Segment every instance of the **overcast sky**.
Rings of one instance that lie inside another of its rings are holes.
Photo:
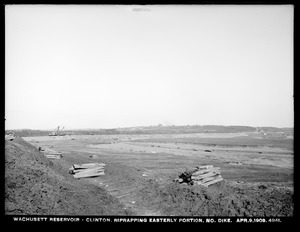
[[[145,6],[123,5],[5,5],[5,107],[6,129],[53,129],[59,125],[68,129],[91,128],[108,128],[156,125],[160,123],[167,125],[233,125],[293,127],[293,5],[271,6],[231,6],[197,5],[189,6],[153,5]]]

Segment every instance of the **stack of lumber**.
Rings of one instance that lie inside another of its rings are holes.
[[[59,159],[63,157],[61,152],[58,152],[48,147],[39,147],[39,151],[41,151],[47,158],[52,159]]]
[[[69,173],[73,175],[75,179],[76,178],[81,178],[94,177],[102,175],[106,175],[104,173],[104,168],[105,164],[103,163],[87,163],[85,164],[80,164],[82,165],[75,164],[69,169]]]
[[[183,172],[176,180],[177,182],[182,183],[186,183],[192,185],[199,185],[207,187],[223,180],[222,176],[220,174],[220,168],[218,167],[213,167],[213,165],[204,165],[206,166],[201,166],[197,167],[192,170]]]

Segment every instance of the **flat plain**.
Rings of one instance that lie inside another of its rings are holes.
[[[293,136],[281,133],[237,132],[235,133],[202,133],[116,134],[99,134],[89,135],[71,134],[63,136],[39,136],[23,137],[24,140],[37,148],[41,146],[48,146],[63,154],[63,158],[51,161],[64,173],[68,174],[68,169],[74,164],[98,162],[105,163],[105,175],[93,178],[74,180],[74,184],[81,186],[96,186],[118,201],[125,212],[121,211],[116,214],[179,216],[293,216],[294,169]],[[220,168],[224,180],[209,187],[192,186],[173,182],[182,172],[201,165],[212,165]],[[88,208],[80,213],[87,214],[93,214]],[[97,198],[97,194],[93,197]]]

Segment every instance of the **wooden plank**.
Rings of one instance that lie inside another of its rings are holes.
[[[206,169],[213,168],[213,165],[205,165],[203,166],[199,166],[198,169],[201,170]]]
[[[92,171],[78,172],[73,174],[76,175],[83,175],[88,174],[99,173],[103,173],[104,175],[104,171],[102,170],[100,171]]]
[[[63,153],[54,150],[48,147],[39,147],[39,151],[41,151],[43,153],[56,155],[57,154],[58,155]]]
[[[62,155],[62,153],[58,152],[42,152],[45,153],[47,155]]]
[[[105,166],[105,164],[103,163],[86,163],[88,164],[84,164],[78,165],[80,164],[74,164],[73,167],[75,169],[83,169],[97,167],[101,166]]]
[[[219,178],[222,176],[218,175],[216,176],[208,177],[202,180],[202,183],[206,183]]]
[[[194,176],[192,176],[191,179],[196,180],[204,179],[205,178],[215,176],[220,174],[220,172],[212,172],[210,173],[205,174]]]
[[[48,147],[40,147],[40,151],[54,151],[54,150]]]
[[[83,169],[79,170],[74,170],[75,175],[77,173],[95,173],[93,172],[97,173],[100,172],[104,172],[104,169]]]
[[[102,166],[98,166],[100,167],[85,168],[73,168],[74,170],[81,171],[93,169],[104,169],[104,167]]]
[[[99,171],[104,171],[104,168],[94,168],[92,169],[78,169],[74,170],[73,168],[73,172],[75,173],[84,172],[91,172],[96,171],[101,172]]]
[[[192,176],[198,176],[205,175],[211,173],[220,173],[220,170],[208,170],[210,171],[201,172],[193,173]]]
[[[211,181],[222,178],[222,177],[221,175],[217,175],[215,176],[209,177],[199,180],[201,179],[193,180],[195,184],[196,183],[201,184],[205,184]]]
[[[221,177],[218,178],[213,180],[209,182],[202,184],[207,187],[218,182],[222,181],[224,179]]]
[[[103,163],[84,163],[86,164],[82,164],[80,165],[86,167],[99,166],[104,166],[107,164]]]
[[[199,169],[199,171],[212,170],[216,169],[217,170],[221,169],[219,168],[221,167],[209,167],[207,168]]]
[[[203,184],[210,181],[215,179],[219,177],[215,176],[213,177],[209,177],[199,180],[201,179],[195,180],[194,179],[194,183],[195,181],[202,184]]]
[[[44,153],[44,155],[49,156],[61,156],[62,158],[62,153]]]
[[[62,155],[60,154],[54,154],[42,153],[46,156],[61,156],[62,158]]]
[[[97,172],[101,171],[104,171],[104,168],[93,168],[89,169],[76,169],[73,171],[80,172],[88,172],[99,171]]]
[[[74,178],[81,178],[94,177],[98,176],[105,175],[104,172],[96,172],[88,173],[84,172],[84,173],[79,172],[79,173],[74,174]]]
[[[195,176],[211,172],[215,172],[220,171],[220,168],[209,168],[211,169],[201,170],[197,171],[192,174],[192,176]]]
[[[62,154],[45,154],[45,156],[57,156],[62,157]]]
[[[211,173],[219,173],[220,175],[220,170],[214,169],[216,170],[211,170],[207,172],[205,172],[193,173],[192,177],[193,175],[193,177],[207,175]]]
[[[54,156],[49,156],[51,157],[46,156],[46,158],[51,159],[60,159],[62,157]]]
[[[93,173],[89,174],[83,174],[79,175],[78,173],[78,175],[74,175],[74,178],[78,179],[83,178],[95,177],[105,175],[104,173]]]

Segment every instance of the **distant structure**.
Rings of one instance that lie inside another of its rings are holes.
[[[54,129],[55,130],[48,135],[51,136],[61,136],[66,135],[61,133],[63,131],[64,127],[60,130],[59,131],[60,127],[59,125],[58,127]]]

